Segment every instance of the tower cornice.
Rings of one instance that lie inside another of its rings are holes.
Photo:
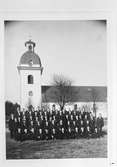
[[[40,70],[42,75],[43,69],[43,67],[37,67],[29,66],[31,67],[27,66],[29,67],[23,66],[17,66],[18,71],[23,70]]]

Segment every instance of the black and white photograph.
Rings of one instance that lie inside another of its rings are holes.
[[[107,21],[103,19],[93,20],[13,20],[4,20],[4,53],[5,97],[5,125],[6,147],[6,160],[25,159],[46,159],[97,158],[107,158],[108,154],[107,148],[108,130],[108,105],[107,62]]]

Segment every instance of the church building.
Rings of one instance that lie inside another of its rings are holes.
[[[21,57],[18,67],[17,66],[18,70],[20,79],[20,105],[22,109],[25,108],[26,108],[31,105],[36,109],[38,106],[40,107],[44,105],[47,106],[49,106],[49,108],[52,108],[52,104],[56,104],[57,107],[57,103],[55,99],[53,99],[51,95],[52,95],[53,87],[52,85],[42,85],[41,82],[42,75],[43,69],[40,58],[35,52],[35,49],[36,43],[30,40],[29,41],[25,42],[25,47],[26,45],[27,50]],[[85,105],[85,106],[89,105],[91,109],[92,107],[93,101],[91,97],[91,90],[95,89],[98,95],[98,99],[96,101],[98,109],[101,113],[105,113],[103,115],[107,116],[107,87],[103,86],[72,86],[72,89],[74,89],[76,93],[78,91],[79,93],[72,102],[72,105],[68,104],[67,105],[66,107],[70,107],[73,108],[74,104],[77,104],[79,106]]]
[[[36,109],[36,107],[41,105],[41,78],[43,70],[43,69],[40,58],[39,57],[35,52],[34,49],[36,45],[33,41],[30,40],[26,42],[25,45],[27,48],[28,49],[21,57],[18,67],[17,67],[19,72],[20,78],[20,102],[21,108],[25,108],[30,105],[34,106]]]

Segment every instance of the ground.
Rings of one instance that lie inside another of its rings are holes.
[[[51,141],[53,140],[47,141],[31,141],[17,142],[11,139],[10,139],[8,131],[7,130],[6,139],[6,158],[9,159],[41,159],[60,158],[106,158],[107,156],[107,137],[106,133],[103,137],[94,139],[77,139],[61,140],[57,140]]]

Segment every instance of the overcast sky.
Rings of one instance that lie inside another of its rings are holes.
[[[39,55],[44,69],[42,77],[42,85],[50,85],[51,83],[53,74],[62,74],[72,79],[74,85],[85,86],[107,86],[107,55],[106,50],[107,52],[106,43],[106,21],[27,21],[10,21],[5,24],[5,100],[9,100],[15,102],[19,102],[19,96],[20,88],[19,83],[20,85],[19,75],[17,70],[17,66],[23,53],[28,50],[24,45],[25,41],[27,41],[30,37],[36,44],[35,52]]]

